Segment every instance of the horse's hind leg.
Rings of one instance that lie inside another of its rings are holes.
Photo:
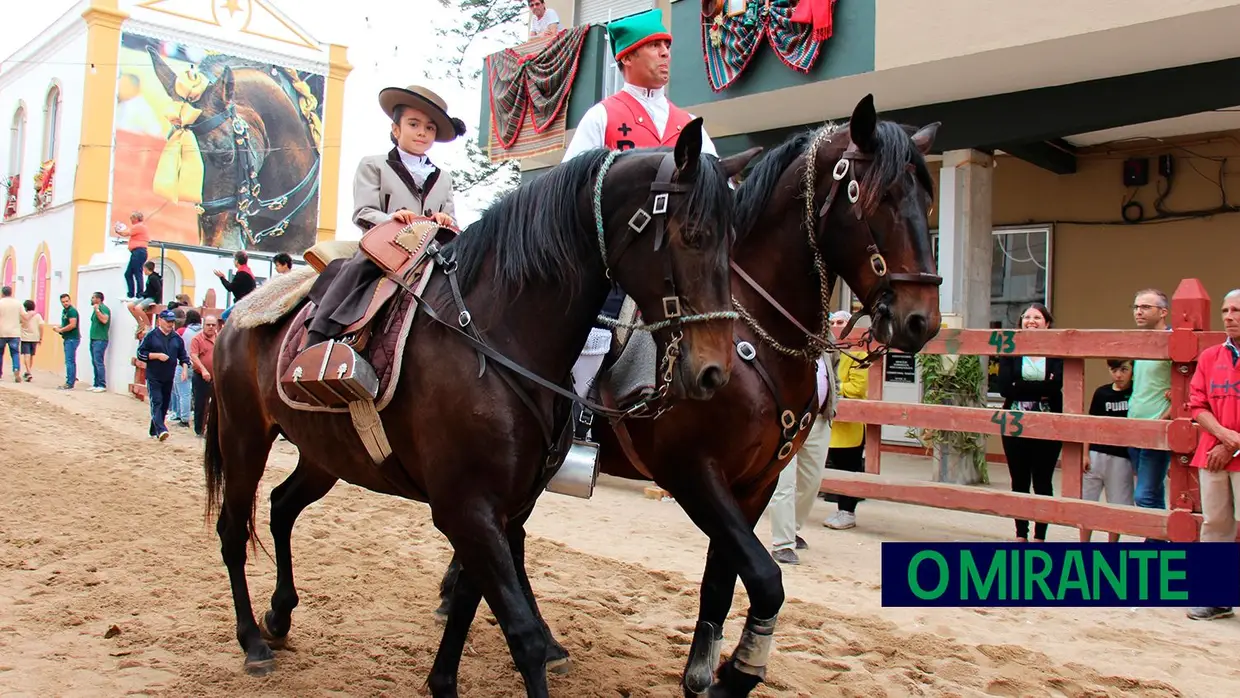
[[[205,461],[209,494],[222,497],[217,527],[221,543],[221,554],[228,571],[236,616],[236,636],[246,656],[244,667],[248,674],[259,676],[269,674],[274,668],[274,655],[262,636],[254,617],[245,572],[247,544],[254,534],[254,504],[270,447],[272,437],[244,424],[230,424],[220,415],[218,403],[213,402],[209,412]]]
[[[443,597],[443,606],[445,618],[445,630],[428,681],[428,686],[434,698],[454,698],[458,695],[457,688],[460,661],[471,625],[483,594],[461,569],[455,555],[449,568],[451,587]]]
[[[519,526],[514,525],[509,537],[509,545],[513,552],[514,564],[520,579],[523,590],[530,605],[546,633],[548,645],[547,669],[555,673],[564,674],[571,669],[571,659],[569,653],[555,638],[542,616],[528,578],[525,561],[525,541],[526,533],[523,525]],[[460,562],[454,554],[441,582],[440,589],[441,604],[435,611],[436,620],[444,622],[450,617],[455,590],[459,582],[461,571]]]
[[[520,580],[506,533],[499,525],[498,516],[491,506],[476,499],[472,501],[454,501],[452,506],[432,507],[432,514],[436,525],[450,540],[459,557],[470,584],[476,584],[498,620],[518,670],[522,674],[528,698],[546,698],[548,694],[546,667],[548,642],[545,628],[531,608]]]
[[[546,666],[548,670],[558,674],[566,674],[571,668],[571,660],[568,652],[555,638],[542,616],[528,578],[525,560],[525,544],[526,534],[523,523],[510,525],[509,545],[512,551],[514,564],[523,590],[529,604],[545,633],[548,644]]]
[[[263,617],[261,628],[264,637],[272,647],[279,649],[290,631],[292,613],[299,601],[294,582],[291,548],[291,534],[297,517],[309,505],[321,499],[330,491],[337,481],[336,477],[310,463],[302,456],[292,474],[282,483],[272,491],[270,527],[273,539],[277,569],[277,581],[271,600],[271,607]]]

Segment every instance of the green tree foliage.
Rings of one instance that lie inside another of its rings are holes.
[[[437,57],[431,70],[467,89],[481,89],[483,101],[489,98],[489,87],[484,84],[483,62],[478,50],[480,45],[512,46],[522,41],[529,6],[522,0],[439,0],[449,19],[435,30],[440,39]],[[520,181],[520,169],[515,161],[492,163],[484,149],[477,143],[478,127],[476,123],[466,138],[465,148],[468,164],[453,171],[454,190],[459,194],[470,193],[476,199],[483,195],[478,189],[495,189],[489,196],[477,203],[484,206],[502,194],[516,187]]]

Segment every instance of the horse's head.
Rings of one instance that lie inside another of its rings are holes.
[[[220,247],[238,220],[235,213],[242,187],[250,188],[254,186],[266,152],[266,137],[261,120],[253,109],[237,103],[235,99],[236,86],[232,69],[224,66],[215,78],[191,68],[178,76],[154,49],[148,48],[156,75],[174,104],[173,128],[190,133],[196,141],[202,162],[201,203],[199,207],[199,225],[203,244]],[[252,191],[248,194],[256,199],[261,193]]]
[[[910,135],[904,127],[877,118],[872,96],[868,95],[859,102],[846,129],[833,133],[824,129],[812,143],[807,157],[812,158],[814,177],[807,185],[828,194],[819,207],[806,212],[816,222],[819,242],[827,267],[841,275],[873,320],[873,333],[876,340],[905,352],[915,353],[937,334],[940,326],[939,293],[941,278],[937,275],[929,229],[929,212],[933,197],[933,182],[924,159],[933,142],[939,123],[930,124]]]
[[[699,117],[682,129],[675,150],[637,150],[614,159],[614,166],[601,174],[603,247],[608,272],[636,302],[647,325],[655,326],[665,358],[671,357],[677,371],[668,374],[669,365],[661,363],[661,381],[671,380],[671,390],[678,396],[706,400],[729,380],[733,353],[732,312],[728,270],[729,248],[733,237],[732,198],[727,179],[741,171],[757,151],[719,160],[701,155],[703,139],[702,121]],[[600,188],[595,186],[595,206]]]

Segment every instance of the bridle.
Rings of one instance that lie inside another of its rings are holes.
[[[198,204],[195,208],[199,215],[216,215],[234,210],[237,222],[250,244],[256,244],[268,236],[278,237],[284,234],[291,222],[312,200],[319,187],[320,158],[316,157],[308,172],[299,183],[283,195],[267,199],[261,198],[261,186],[258,180],[264,159],[255,147],[251,138],[249,124],[237,112],[235,102],[230,100],[224,110],[202,121],[196,121],[185,127],[197,137],[202,137],[228,122],[238,183],[235,194]],[[290,200],[300,195],[300,201],[274,224],[256,232],[250,226],[249,218],[264,211],[275,212],[285,210]]]
[[[629,218],[625,237],[620,240],[609,255],[606,241],[602,210],[602,190],[605,176],[621,151],[610,151],[602,162],[595,181],[592,203],[599,247],[606,277],[612,279],[611,269],[623,256],[632,244],[653,224],[653,250],[659,253],[663,271],[664,294],[661,300],[664,319],[653,323],[624,323],[599,315],[597,321],[610,327],[649,332],[668,331],[668,340],[660,365],[660,383],[656,390],[629,409],[625,416],[647,416],[651,405],[665,400],[669,392],[683,337],[682,325],[693,323],[736,319],[739,313],[731,311],[717,311],[685,315],[682,300],[677,288],[673,261],[667,234],[667,220],[673,197],[690,192],[689,184],[674,180],[678,172],[673,152],[664,153],[657,174],[650,186],[650,196]],[[663,405],[651,417],[657,417],[670,407]]]
[[[734,297],[733,304],[742,319],[760,338],[781,353],[813,362],[825,353],[855,346],[868,346],[873,335],[873,328],[868,328],[857,341],[841,342],[833,338],[829,329],[830,305],[836,274],[827,269],[817,239],[818,225],[825,221],[846,177],[845,194],[854,215],[864,224],[870,268],[879,280],[863,300],[861,308],[853,313],[839,336],[846,336],[861,317],[868,314],[876,318],[888,316],[890,299],[894,294],[893,281],[940,286],[943,279],[938,275],[921,272],[891,272],[877,244],[867,213],[858,204],[861,197],[861,185],[857,178],[858,168],[853,163],[873,162],[873,156],[864,152],[851,140],[832,170],[832,184],[821,206],[815,211],[816,169],[816,155],[822,144],[830,141],[836,129],[828,127],[818,131],[807,152],[804,184],[806,207],[804,222],[814,266],[819,278],[821,304],[818,333],[811,332],[747,274],[732,260],[732,269],[765,300],[806,337],[806,346],[800,349],[790,348],[775,340]],[[887,344],[882,344],[857,361],[865,366],[887,352]],[[913,172],[913,163],[907,163],[906,168]]]

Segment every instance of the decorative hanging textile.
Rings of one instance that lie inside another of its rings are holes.
[[[489,154],[491,162],[527,157],[563,148],[566,129],[566,108],[577,70],[580,54],[591,26],[583,25],[562,31],[552,37],[537,37],[520,45],[488,56],[485,62],[486,82],[489,86],[489,100],[491,115]]]
[[[743,12],[728,13],[739,4],[738,0],[704,3],[701,34],[708,79],[713,91],[720,92],[732,84],[748,66],[764,37],[769,37],[771,47],[784,64],[799,72],[808,73],[818,58],[822,44],[832,34],[831,19],[835,0],[799,0],[799,7],[797,0],[747,0]],[[792,20],[794,14],[805,23]]]
[[[18,194],[20,186],[20,174],[14,174],[6,178],[3,185],[5,200],[3,218],[6,220],[15,215],[17,211],[18,201]]]
[[[55,172],[55,160],[47,160],[41,164],[40,168],[34,176],[34,182],[35,188],[34,197],[35,211],[40,212],[50,207],[53,195],[53,180]]]

